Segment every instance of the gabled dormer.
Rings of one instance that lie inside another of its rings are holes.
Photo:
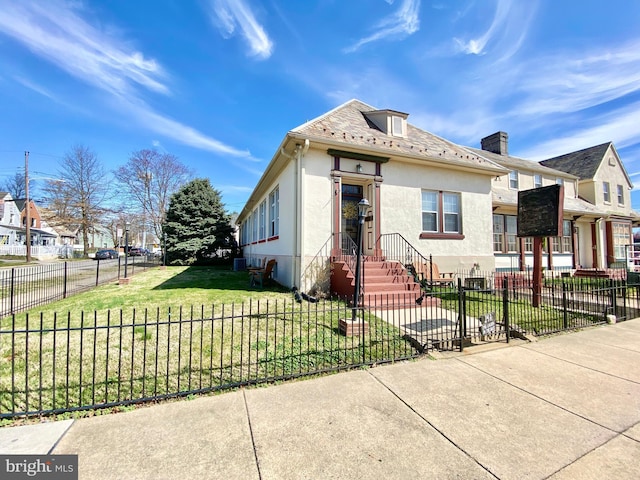
[[[363,112],[364,116],[374,125],[385,134],[398,137],[407,137],[407,120],[408,114],[392,110],[374,110],[376,111]]]

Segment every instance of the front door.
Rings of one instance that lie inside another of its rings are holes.
[[[363,197],[363,185],[342,184],[341,213],[341,231],[352,239],[355,244],[357,242],[358,220],[358,204]]]

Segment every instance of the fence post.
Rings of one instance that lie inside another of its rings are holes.
[[[506,340],[508,344],[510,341],[509,312],[509,289],[508,291],[509,285],[508,276],[505,275],[503,278],[503,321],[506,334]],[[515,277],[513,282],[515,285]]]
[[[617,316],[616,292],[615,282],[613,279],[609,279],[609,283],[611,307],[611,314]],[[605,319],[606,321],[606,317],[605,315]]]
[[[14,309],[15,281],[15,268],[14,266],[11,270],[10,297],[10,314],[15,314]]]
[[[563,329],[567,330],[568,326],[568,315],[567,292],[567,286],[565,281],[562,281],[562,299],[563,321]]]
[[[99,284],[99,275],[100,259],[97,259],[96,263],[97,263],[96,273],[96,277],[95,286],[97,287]]]
[[[466,311],[465,313],[466,304],[464,296],[464,290],[462,287],[462,279],[458,277],[458,308],[458,324],[460,325],[459,340],[459,351],[462,352],[464,347],[464,341],[466,330]]]
[[[66,298],[67,296],[67,281],[68,271],[67,273],[68,262],[65,261],[64,264],[63,286],[63,298]]]

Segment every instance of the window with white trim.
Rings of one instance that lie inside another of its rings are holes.
[[[627,223],[612,222],[613,250],[616,261],[620,261],[625,259],[627,254],[626,252],[627,248],[632,242],[631,229],[631,225]]]
[[[426,233],[462,234],[461,207],[460,193],[424,190],[422,193],[422,231]]]
[[[622,185],[617,185],[617,194],[618,204],[620,205],[624,205],[624,190]]]
[[[519,185],[518,178],[518,171],[514,170],[509,173],[509,185],[510,189],[514,189],[517,190]]]
[[[494,252],[499,253],[509,253],[518,252],[519,248],[519,244],[517,234],[517,216],[511,215],[493,214],[493,238]]]
[[[279,236],[279,187],[276,187],[269,195],[269,237]]]
[[[610,186],[609,182],[603,182],[603,198],[605,203],[610,203]]]
[[[255,210],[254,210],[251,217],[252,217],[251,221],[252,225],[252,234],[251,241],[255,243],[258,239],[258,209],[257,209]]]
[[[540,174],[534,174],[534,188],[538,188],[542,187],[542,175]]]
[[[259,240],[264,240],[266,237],[266,216],[267,204],[266,199],[261,202],[259,209]]]

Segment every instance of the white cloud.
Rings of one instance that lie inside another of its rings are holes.
[[[217,153],[253,160],[249,152],[237,149],[205,135],[193,128],[166,117],[154,111],[141,99],[140,88],[156,93],[169,94],[170,90],[161,80],[167,76],[161,66],[153,59],[146,58],[141,52],[131,49],[128,42],[118,39],[112,34],[108,35],[90,25],[65,3],[50,0],[46,3],[26,0],[19,2],[4,2],[0,12],[0,31],[22,44],[38,56],[45,59],[60,69],[88,84],[110,94],[110,98],[118,101],[118,113],[133,114],[144,128],[190,146]],[[21,76],[17,81],[39,93],[53,99],[53,94]]]
[[[220,154],[228,155],[254,161],[260,161],[253,158],[247,150],[240,150],[227,145],[200,132],[196,129],[159,114],[155,112],[142,102],[132,102],[123,98],[123,104],[130,113],[138,118],[140,124],[147,125],[150,130],[181,143],[187,145],[200,149]]]
[[[142,53],[131,49],[124,42],[120,42],[111,35],[107,35],[90,25],[63,4],[51,1],[46,3],[25,1],[5,3],[0,11],[0,31],[24,45],[37,55],[44,58],[73,76],[102,89],[121,94],[129,94],[136,85],[158,93],[168,94],[170,89],[160,80],[165,76],[162,69],[154,59],[146,59]]]
[[[527,75],[518,82],[518,90],[526,95],[526,100],[517,107],[522,115],[547,115],[559,112],[575,112],[606,103],[632,93],[640,91],[640,40],[619,47],[579,56],[559,55],[540,59],[526,66]]]
[[[454,38],[455,50],[459,53],[471,55],[485,55],[490,50],[497,52],[499,61],[503,61],[515,54],[521,46],[526,36],[530,22],[533,18],[536,7],[535,2],[512,2],[508,0],[498,0],[493,20],[487,31],[478,37],[467,40],[459,38]],[[489,44],[493,45],[493,48],[489,49]]]
[[[398,10],[378,23],[375,27],[376,31],[369,36],[361,39],[351,46],[344,49],[344,53],[351,53],[356,51],[365,44],[391,37],[411,35],[419,30],[420,24],[419,16],[420,0],[404,0]],[[389,4],[394,3],[390,0]]]
[[[614,142],[617,149],[629,147],[640,143],[640,101],[628,105],[624,108],[613,110],[602,115],[593,116],[590,118],[591,126],[564,135],[534,146],[524,152],[524,157],[539,160],[553,157],[610,141]]]
[[[236,28],[239,28],[240,34],[245,40],[249,47],[250,55],[263,59],[269,58],[273,51],[273,42],[267,34],[262,26],[258,22],[249,7],[244,0],[210,0],[210,9],[209,14],[212,22],[220,31],[224,38],[230,38],[236,34]]]

